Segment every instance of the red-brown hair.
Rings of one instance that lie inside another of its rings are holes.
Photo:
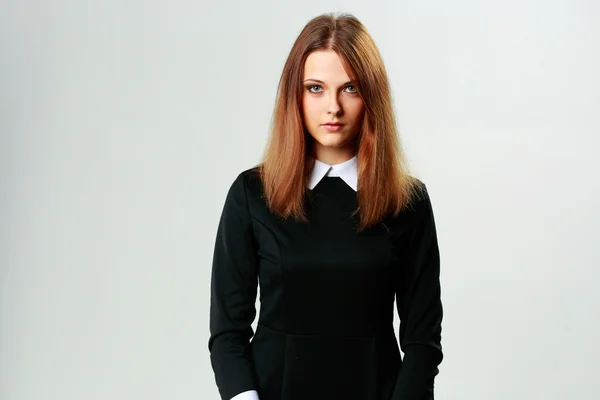
[[[311,151],[313,138],[305,130],[301,112],[304,66],[309,53],[318,50],[333,50],[339,55],[348,74],[357,83],[356,88],[364,103],[365,111],[361,129],[356,139],[358,168],[358,206],[353,215],[360,213],[359,231],[377,223],[390,214],[396,215],[410,204],[417,191],[419,181],[410,175],[397,131],[393,110],[388,78],[382,58],[371,36],[359,20],[350,13],[329,13],[315,17],[306,24],[292,47],[282,72],[278,87],[276,101],[270,127],[270,136],[261,162],[258,169],[264,188],[264,196],[271,211],[282,218],[293,217],[306,223],[305,201],[308,189],[307,182],[314,165],[314,159]]]

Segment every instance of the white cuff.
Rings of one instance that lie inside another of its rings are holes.
[[[249,390],[238,394],[236,395],[232,398],[229,400],[259,400],[258,394],[257,391],[253,390]]]

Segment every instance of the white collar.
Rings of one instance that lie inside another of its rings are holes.
[[[330,176],[339,177],[355,191],[357,191],[357,155],[348,160],[335,165],[329,165],[316,159],[315,160],[315,164],[311,174],[308,186],[311,191],[320,182],[323,177]]]

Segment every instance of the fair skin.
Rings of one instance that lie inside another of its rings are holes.
[[[354,140],[360,131],[364,113],[364,104],[357,92],[357,88],[352,82],[345,70],[339,56],[333,50],[319,50],[313,52],[307,57],[304,68],[302,103],[302,115],[305,127],[314,140],[313,154],[315,158],[329,165],[334,165],[348,160],[356,154],[356,148]],[[333,132],[329,131],[322,125],[332,121],[344,124],[340,130]]]

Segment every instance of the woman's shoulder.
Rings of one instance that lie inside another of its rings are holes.
[[[404,227],[407,225],[411,225],[414,220],[419,218],[420,215],[428,208],[430,201],[428,188],[424,181],[418,178],[410,176],[405,187],[407,197],[403,206],[399,212],[388,217],[385,222],[391,226],[399,226]]]
[[[260,170],[258,165],[250,167],[240,170],[230,184],[229,191],[240,196],[248,198],[255,197],[261,193],[262,189],[262,183],[260,177]]]
[[[421,206],[429,200],[429,195],[427,186],[424,181],[414,176],[409,175],[405,181],[403,190],[405,191],[406,198],[404,203],[403,212],[406,213],[414,213],[416,208]]]
[[[419,225],[424,223],[424,221],[433,220],[433,207],[428,186],[420,179],[414,178],[414,187],[410,201],[410,203],[406,209],[406,213],[409,220],[413,224]]]
[[[246,187],[252,189],[256,188],[261,183],[260,168],[259,164],[254,166],[250,167],[243,170],[238,174],[238,179],[241,180]]]
[[[244,177],[244,179],[255,179],[260,178],[260,165],[255,165],[253,166],[245,169],[240,172],[239,175]]]

